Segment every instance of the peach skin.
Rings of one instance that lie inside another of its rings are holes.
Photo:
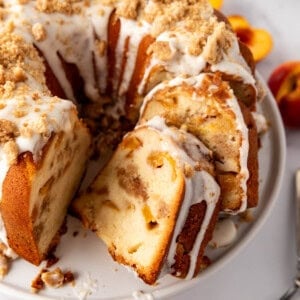
[[[255,61],[257,62],[261,60],[267,56],[273,47],[273,41],[271,36],[266,30],[252,27],[250,23],[242,16],[237,15],[233,15],[228,17],[228,19],[233,29],[236,33],[240,40],[248,46],[252,53]]]
[[[290,61],[282,64],[277,67],[272,73],[268,81],[268,84],[277,102],[285,125],[289,127],[300,127],[300,61]]]

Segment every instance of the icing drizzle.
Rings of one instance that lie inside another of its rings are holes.
[[[174,259],[177,244],[176,240],[183,228],[191,205],[205,201],[207,206],[204,218],[192,249],[189,254],[190,258],[190,267],[186,279],[191,279],[194,274],[198,255],[200,247],[219,198],[220,194],[220,189],[214,178],[206,171],[194,171],[191,177],[185,176],[185,193],[176,223],[168,254],[165,262],[164,271],[168,273],[172,272],[172,267],[175,261]],[[210,151],[196,138],[187,132],[166,126],[164,119],[157,116],[150,120],[142,126],[148,126],[158,131],[167,138],[172,140],[170,143],[163,143],[161,147],[163,151],[168,151],[178,162],[182,169],[185,164],[195,167],[199,155],[199,151],[207,155],[212,155]],[[189,153],[184,150],[184,143],[188,143],[192,153]]]

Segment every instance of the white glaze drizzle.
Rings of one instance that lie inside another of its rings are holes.
[[[107,28],[111,14],[113,11],[113,7],[109,6],[104,6],[98,3],[88,8],[87,18],[91,20],[97,39],[106,43],[106,49],[104,55],[97,55],[98,51],[97,49],[94,49],[95,56],[94,54],[96,71],[98,79],[98,86],[101,93],[105,93],[105,88],[106,90],[108,72],[107,67],[107,42],[108,38],[107,33]]]
[[[121,81],[118,93],[120,97],[125,93],[126,93],[129,87],[130,81],[132,77],[136,63],[138,51],[139,46],[142,40],[147,34],[149,31],[149,24],[143,21],[143,25],[138,26],[134,21],[127,19],[122,19],[120,36],[121,40],[125,38],[130,37],[129,41],[128,50],[126,56],[126,64],[124,70],[122,81]]]
[[[113,95],[117,93],[117,90],[122,69],[123,56],[125,51],[125,46],[128,35],[126,34],[126,30],[124,30],[124,27],[123,22],[121,22],[120,31],[118,40],[115,51],[115,62],[113,78],[112,82],[113,84]],[[131,27],[130,25],[129,28]]]
[[[233,211],[225,209],[224,211],[232,214],[236,214],[245,211],[247,208],[247,183],[249,176],[248,164],[249,142],[248,129],[244,121],[243,115],[237,100],[232,91],[231,92],[231,98],[227,99],[226,104],[231,108],[234,113],[236,117],[235,119],[236,129],[240,131],[241,135],[241,145],[239,149],[239,163],[240,169],[238,174],[240,181],[240,186],[243,192],[241,199],[241,204],[239,209]]]
[[[190,258],[190,267],[187,275],[185,279],[190,279],[194,276],[196,264],[200,247],[204,238],[207,229],[211,220],[215,207],[220,195],[219,187],[213,177],[207,173],[206,174],[201,174],[202,183],[200,184],[200,179],[198,174],[194,179],[194,176],[189,184],[192,186],[188,189],[193,193],[187,197],[191,197],[191,202],[196,204],[200,200],[205,200],[207,205],[205,215],[201,225],[200,231],[197,236],[196,240],[190,253],[189,252]],[[199,193],[203,197],[199,198]],[[198,191],[201,190],[201,193]],[[203,173],[203,171],[199,172]]]
[[[239,45],[237,38],[232,34],[230,41],[230,46],[225,52],[224,49],[220,49],[222,52],[222,59],[221,61],[211,65],[211,71],[215,72],[218,71],[222,72],[226,74],[231,75],[235,78],[242,81],[246,84],[252,85],[256,89],[256,81],[252,73],[250,68],[243,57],[240,52]],[[205,47],[209,47],[209,41],[211,37],[210,36]],[[222,23],[218,23],[218,27],[222,27]]]
[[[210,247],[216,248],[225,247],[231,244],[235,239],[237,235],[237,228],[232,219],[227,218],[225,219],[218,220],[218,221],[214,230],[212,239],[209,243]]]
[[[165,31],[157,37],[156,41],[168,42],[172,55],[171,59],[164,61],[158,59],[154,57],[152,57],[150,62],[145,71],[143,78],[138,87],[138,91],[141,95],[145,91],[146,85],[150,74],[155,67],[161,66],[174,77],[182,75],[194,76],[200,74],[204,69],[208,63],[203,54],[206,47],[210,47],[210,37],[208,37],[207,43],[200,55],[196,56],[189,53],[189,41],[193,36],[193,34],[189,32]],[[235,37],[231,41],[231,45],[227,51],[222,50],[222,59],[220,62],[211,65],[211,71],[215,72],[218,71],[231,75],[247,84],[252,85],[256,91],[256,81],[249,67],[240,52],[238,43]]]
[[[166,31],[159,35],[156,40],[163,42],[168,42],[172,55],[171,59],[164,61],[158,59],[154,57],[152,57],[146,69],[143,77],[138,87],[138,93],[142,95],[145,91],[149,76],[153,69],[159,66],[163,66],[165,71],[172,75],[172,78],[185,75],[194,76],[200,74],[206,66],[206,62],[201,55],[196,56],[189,54],[188,45],[189,36],[188,32],[186,35],[178,32]]]
[[[252,112],[252,115],[254,120],[256,124],[258,134],[261,134],[267,131],[269,126],[268,127],[268,123],[265,117],[262,113],[256,112]]]
[[[166,258],[165,265],[162,272],[172,273],[172,267],[175,261],[174,259],[177,244],[176,240],[183,228],[191,205],[205,201],[207,205],[205,215],[195,242],[192,249],[189,254],[190,258],[190,267],[186,279],[191,279],[194,274],[199,250],[213,213],[220,194],[220,189],[214,178],[207,171],[194,171],[193,175],[189,178],[185,177],[185,193],[176,223],[168,254]],[[148,126],[157,130],[167,138],[167,142],[163,142],[161,146],[160,146],[163,151],[168,151],[172,157],[176,158],[182,168],[187,164],[193,167],[197,164],[197,160],[193,160],[200,154],[195,153],[189,154],[184,150],[183,143],[187,142],[189,145],[189,149],[211,155],[211,151],[206,148],[199,140],[192,135],[181,130],[169,128],[165,123],[163,118],[156,116],[145,124],[140,126]],[[192,147],[193,144],[197,147]]]

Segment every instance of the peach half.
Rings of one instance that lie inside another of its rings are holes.
[[[232,15],[227,17],[233,29],[236,33],[239,39],[248,46],[252,53],[256,63],[266,57],[273,48],[273,40],[269,32],[265,31],[267,30],[252,27],[248,20],[242,16],[238,15]]]
[[[277,67],[272,73],[268,81],[268,84],[278,104],[283,120],[284,124],[289,127],[300,127],[300,61],[290,61],[282,64]]]
[[[224,0],[209,0],[210,4],[212,5],[214,9],[220,9],[222,7],[223,1]]]

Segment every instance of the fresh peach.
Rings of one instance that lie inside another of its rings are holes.
[[[232,27],[236,32],[237,29],[246,28],[250,28],[251,26],[247,19],[242,16],[238,15],[231,15],[227,17]]]
[[[212,8],[219,9],[222,7],[223,1],[224,0],[209,0],[210,4],[214,7]]]
[[[273,41],[271,36],[266,30],[252,27],[248,20],[242,16],[238,15],[233,15],[228,17],[228,19],[233,29],[236,33],[240,40],[248,46],[252,53],[255,61],[257,62],[261,60],[266,57],[273,47]]]
[[[284,122],[286,126],[291,127],[300,127],[300,61],[289,61],[291,62],[286,62],[278,66],[272,73],[268,81],[268,84],[277,102]]]

